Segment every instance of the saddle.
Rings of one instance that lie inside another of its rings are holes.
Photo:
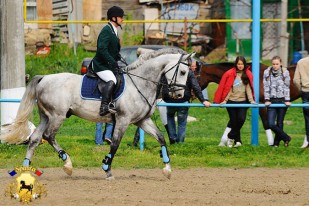
[[[104,87],[106,83],[97,76],[92,67],[92,63],[90,63],[87,70],[87,73],[83,76],[81,86],[81,98],[89,100],[96,100],[100,101],[101,99],[101,94],[98,88],[99,84],[103,86]],[[125,81],[124,74],[120,73],[116,73],[115,76],[117,80],[117,83],[114,91],[113,98],[113,102],[117,100],[122,94],[124,92],[125,86]]]

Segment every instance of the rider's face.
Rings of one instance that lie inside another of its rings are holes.
[[[116,22],[120,25],[124,24],[123,23],[123,17],[114,17],[116,18]]]

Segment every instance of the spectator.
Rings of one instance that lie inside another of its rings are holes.
[[[200,71],[201,67],[200,69],[201,65],[194,59],[192,59],[191,67],[190,67],[191,69],[194,73],[195,75],[196,71]],[[202,92],[204,99],[208,99],[208,92],[206,87],[203,91],[202,89]]]
[[[183,143],[185,138],[186,130],[187,119],[189,107],[184,106],[184,107],[181,106],[177,107],[167,107],[167,123],[169,136],[170,144],[179,143]],[[191,97],[191,91],[193,91],[196,96],[206,107],[210,107],[210,102],[204,98],[200,87],[194,74],[192,70],[189,71],[187,79],[186,86],[184,93],[184,97],[180,99],[174,99],[169,96],[169,92],[167,87],[168,83],[164,75],[162,79],[163,85],[162,92],[163,100],[168,103],[188,103]],[[177,134],[176,129],[175,116],[177,112],[178,127]]]
[[[293,81],[294,83],[301,93],[302,102],[305,104],[309,104],[309,57],[306,57],[298,61],[295,72]],[[309,148],[309,143],[308,145],[309,139],[309,107],[303,107],[303,113],[305,121],[305,125],[306,135],[302,148]]]
[[[235,61],[235,67],[232,68],[224,73],[221,79],[218,87],[215,93],[214,102],[222,104],[242,104],[250,102],[252,104],[256,104],[254,100],[253,81],[253,77],[252,73],[249,69],[249,66],[246,65],[246,61],[244,57],[238,56]],[[231,125],[231,130],[228,134],[228,139],[227,143],[228,147],[240,147],[242,144],[240,133],[240,131],[245,121],[248,108],[240,107],[227,107]]]
[[[268,106],[272,104],[284,104],[287,106],[291,105],[290,98],[290,75],[287,69],[282,67],[281,60],[280,56],[276,56],[272,58],[272,66],[268,67],[264,72],[263,79],[264,91],[265,105]],[[274,145],[272,146],[278,147],[281,140],[285,141],[284,142],[284,146],[287,147],[292,138],[286,134],[283,130],[284,118],[288,107],[267,107],[267,113],[268,123],[270,128],[275,134]]]
[[[102,129],[103,123],[99,122],[97,122],[96,125],[95,142],[96,145],[103,145],[103,143],[104,139],[106,143],[109,144],[112,142],[113,125],[114,124],[108,123],[105,124],[105,129],[103,133],[102,134]]]

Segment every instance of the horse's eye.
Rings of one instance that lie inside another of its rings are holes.
[[[181,71],[180,73],[183,77],[186,73],[186,71]]]

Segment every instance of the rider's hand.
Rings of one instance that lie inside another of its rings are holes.
[[[224,100],[224,101],[221,102],[220,105],[226,104],[228,102]]]
[[[266,101],[265,104],[265,106],[267,106],[271,105],[271,102],[270,101]]]

